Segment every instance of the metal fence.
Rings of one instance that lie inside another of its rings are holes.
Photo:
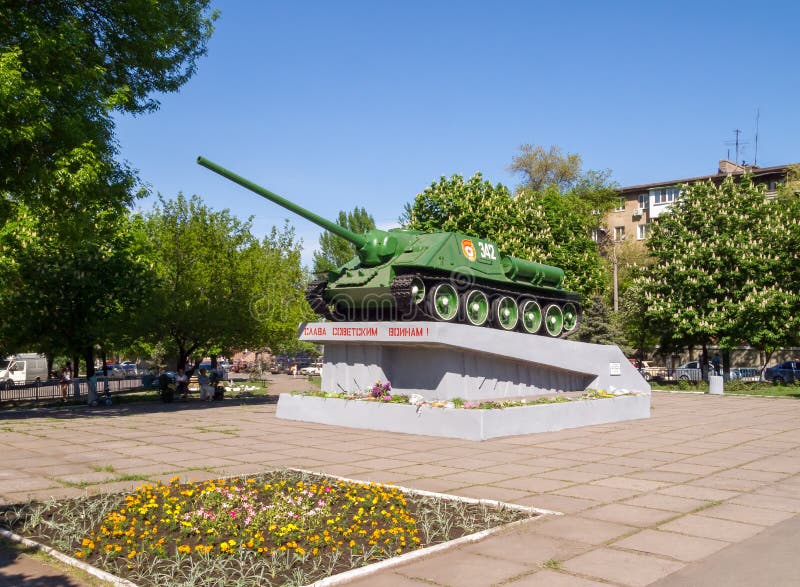
[[[33,382],[6,388],[0,388],[0,401],[32,401],[62,399],[60,382],[54,379],[43,382]],[[142,387],[144,382],[148,387],[152,386],[152,377],[142,376],[128,376],[123,378],[113,377],[99,377],[97,379],[97,395],[105,393],[107,383],[109,392],[113,393]],[[67,387],[67,399],[72,400],[82,398],[87,400],[89,391],[89,381],[85,378],[78,378]]]

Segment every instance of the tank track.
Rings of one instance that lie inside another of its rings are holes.
[[[437,319],[429,310],[426,302],[415,305],[412,284],[416,278],[423,282],[427,292],[440,283],[449,283],[455,286],[457,291],[462,292],[468,289],[480,289],[490,298],[501,295],[509,296],[516,300],[521,296],[528,296],[536,300],[543,307],[549,303],[554,303],[562,307],[565,302],[573,302],[578,308],[578,320],[574,329],[569,332],[562,332],[557,338],[562,338],[576,331],[581,322],[582,310],[580,303],[576,296],[563,296],[543,295],[538,292],[523,292],[501,287],[485,282],[455,283],[451,277],[434,274],[410,273],[396,276],[389,287],[394,301],[394,312],[390,319],[405,320],[424,320],[437,321]],[[323,296],[328,280],[313,280],[307,287],[305,296],[314,312],[331,321],[347,321],[344,315],[334,315]],[[537,335],[548,336],[542,329]]]
[[[419,279],[425,284],[426,292],[440,283],[449,283],[455,286],[457,291],[462,292],[468,289],[478,289],[482,291],[489,297],[504,295],[517,299],[522,296],[528,296],[536,300],[542,308],[549,303],[554,303],[562,307],[565,302],[572,302],[578,307],[578,318],[575,328],[568,332],[563,332],[555,338],[563,338],[577,330],[580,325],[582,317],[582,307],[578,299],[573,296],[561,296],[543,295],[538,292],[523,292],[501,287],[485,282],[473,282],[462,284],[455,283],[451,277],[434,274],[412,273],[397,276],[392,283],[392,294],[395,298],[399,316],[413,315],[415,319],[421,319],[437,321],[436,317],[430,312],[424,302],[418,305],[413,304],[413,296],[411,292],[411,284],[415,278]],[[547,336],[543,328],[535,335]]]
[[[333,316],[323,296],[323,293],[327,285],[328,281],[323,279],[311,281],[306,288],[305,297],[314,312],[327,319],[332,320]]]
[[[391,282],[391,294],[395,301],[396,319],[407,320],[416,319],[419,314],[418,307],[413,302],[412,284],[417,275],[411,274],[409,275],[399,275]]]

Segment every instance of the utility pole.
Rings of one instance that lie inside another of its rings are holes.
[[[613,283],[613,308],[614,312],[618,312],[618,268],[617,245],[620,242],[624,241],[625,236],[622,236],[618,241],[614,235],[612,250]]]

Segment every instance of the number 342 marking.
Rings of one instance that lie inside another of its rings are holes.
[[[485,258],[495,260],[496,258],[494,245],[490,243],[487,243],[479,241],[478,244],[480,250],[480,254],[481,258]]]

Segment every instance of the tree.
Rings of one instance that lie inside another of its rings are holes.
[[[570,193],[564,194],[551,187],[541,191],[523,190],[514,198],[503,184],[492,185],[478,173],[465,182],[462,176],[442,177],[416,196],[408,212],[408,228],[426,231],[451,231],[477,236],[495,241],[502,253],[560,267],[565,271],[564,287],[588,295],[600,289],[604,282],[603,268],[597,253],[597,246],[590,238],[589,231],[594,221],[585,204],[576,196]]]
[[[125,214],[119,214],[102,209],[84,210],[75,224],[66,224],[56,215],[33,212],[21,204],[16,207],[13,219],[0,228],[0,257],[6,260],[0,279],[0,313],[5,317],[0,328],[0,337],[15,351],[29,349],[52,356],[65,355],[72,357],[77,370],[79,356],[85,360],[88,374],[93,374],[94,345],[114,345],[122,343],[150,291],[149,271],[150,266],[141,223]]]
[[[214,211],[208,208],[197,195],[188,200],[180,194],[174,201],[162,201],[146,218],[147,231],[150,236],[158,281],[152,305],[144,314],[151,343],[160,342],[177,356],[177,366],[184,366],[188,357],[250,346],[259,347],[283,343],[290,329],[294,335],[299,318],[310,314],[310,309],[302,296],[304,277],[300,268],[300,244],[295,242],[293,231],[287,226],[281,231],[274,230],[262,243],[252,236],[250,221],[242,222],[232,216],[228,210]]]
[[[521,153],[513,157],[509,170],[523,175],[522,187],[538,191],[550,186],[554,186],[563,191],[572,186],[580,178],[582,161],[581,157],[576,154],[562,154],[561,148],[557,146],[551,146],[548,151],[538,145],[525,144],[520,147]]]
[[[9,0],[0,5],[0,232],[7,241],[0,251],[0,266],[13,269],[0,282],[0,301],[24,312],[27,307],[41,315],[29,316],[32,326],[10,336],[37,349],[58,349],[91,357],[89,350],[106,336],[120,307],[133,307],[130,296],[147,277],[132,284],[126,276],[137,268],[136,255],[128,256],[129,232],[120,223],[135,195],[136,173],[118,159],[112,112],[139,114],[158,108],[153,92],[174,92],[194,74],[197,60],[204,54],[216,12],[209,11],[210,0],[163,0],[159,2],[116,2],[112,0],[51,0],[47,2]],[[18,287],[28,287],[31,304],[20,303]],[[26,251],[8,245],[17,238]],[[30,280],[20,286],[19,278]]]
[[[632,283],[624,289],[620,297],[619,310],[615,317],[628,346],[632,348],[636,357],[640,360],[645,360],[646,355],[653,350],[659,342],[659,338],[647,315],[648,306],[640,284]],[[640,266],[639,271],[643,270]]]
[[[588,299],[588,303],[584,304],[584,311],[580,328],[574,333],[569,336],[570,339],[588,343],[620,346],[625,353],[629,354],[630,350],[625,343],[624,337],[616,322],[612,317],[607,302],[601,294],[595,294]]]
[[[736,331],[744,335],[750,344],[760,350],[764,358],[762,367],[766,366],[771,355],[775,350],[800,344],[800,266],[797,262],[797,253],[800,249],[800,186],[798,169],[796,165],[790,172],[785,183],[779,190],[778,197],[766,203],[766,216],[760,227],[763,246],[752,275],[744,291],[737,318]]]
[[[275,352],[289,352],[298,348],[297,328],[299,323],[313,319],[314,314],[305,299],[304,291],[309,278],[301,266],[301,244],[296,238],[294,230],[287,222],[280,231],[274,227],[268,236],[247,251],[246,260],[249,265],[244,272],[250,276],[252,289],[250,311],[256,327],[252,346],[259,348],[268,348]],[[241,342],[236,346],[241,348]]]
[[[355,246],[346,240],[326,231],[319,236],[319,250],[313,253],[313,273],[320,273],[329,271],[340,267],[353,258],[356,254]],[[376,228],[373,217],[363,208],[355,207],[352,212],[340,211],[336,223],[357,234],[362,234],[368,230]]]
[[[118,2],[114,0],[51,0],[44,2],[7,0],[0,9],[0,192],[31,204],[38,203],[57,210],[62,202],[59,182],[94,182],[101,176],[110,184],[132,185],[133,172],[115,159],[112,111],[139,113],[155,110],[159,105],[152,92],[174,92],[193,75],[198,58],[204,54],[217,14],[209,10],[210,0],[163,0],[159,2]],[[107,202],[119,201],[118,196],[97,191],[91,193]]]
[[[797,255],[781,247],[780,242],[797,243],[797,219],[776,229],[775,218],[769,214],[770,207],[761,188],[754,186],[750,176],[744,176],[738,182],[729,177],[720,186],[707,181],[682,187],[681,197],[656,223],[646,246],[656,261],[636,282],[642,289],[647,305],[647,319],[661,331],[666,343],[702,346],[705,366],[708,343],[717,342],[725,349],[745,340],[766,351],[796,335],[797,296],[790,279],[782,278],[781,265],[791,265],[787,261]]]

